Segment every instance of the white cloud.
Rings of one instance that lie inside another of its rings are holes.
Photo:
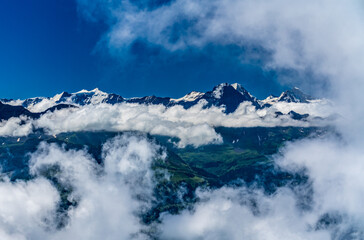
[[[32,124],[30,120],[23,116],[22,116],[18,118],[13,117],[7,120],[4,120],[0,122],[0,135],[3,136],[11,136],[15,137],[20,136],[25,136],[31,133],[32,133],[33,129],[32,128]],[[24,124],[21,122],[25,122]]]
[[[147,239],[140,231],[146,227],[140,222],[138,215],[150,207],[151,201],[153,199],[152,192],[155,183],[151,165],[155,158],[165,159],[165,153],[157,146],[141,136],[135,135],[124,135],[113,138],[104,145],[102,155],[104,162],[104,168],[97,164],[95,160],[84,150],[67,150],[54,144],[41,143],[37,151],[31,155],[30,172],[35,176],[34,180],[11,183],[7,181],[0,183],[0,236],[4,239],[140,239]],[[71,186],[73,192],[68,196],[69,200],[76,199],[79,204],[70,208],[67,214],[69,218],[66,226],[61,229],[56,229],[53,220],[58,217],[55,211],[60,199],[59,194],[49,181],[40,177],[45,171],[50,170],[52,166],[58,166],[57,172],[53,175],[61,185]]]
[[[114,105],[106,104],[100,104],[98,105],[88,105],[78,109],[64,109],[43,115],[39,120],[33,121],[36,127],[44,128],[52,134],[57,134],[61,132],[76,131],[95,131],[99,130],[116,131],[137,131],[146,132],[151,134],[171,136],[180,138],[179,146],[183,146],[189,144],[197,146],[208,143],[217,143],[221,142],[221,137],[209,126],[205,123],[195,125],[190,122],[168,120],[168,114],[165,107],[160,105],[151,106],[135,104],[118,104]]]
[[[316,231],[310,230],[309,226],[314,224],[317,220],[318,214],[304,213],[297,208],[295,196],[292,191],[282,188],[275,195],[269,196],[264,195],[260,190],[254,190],[243,187],[237,188],[224,187],[216,190],[204,190],[196,192],[201,199],[195,206],[193,211],[184,211],[178,215],[172,215],[166,214],[162,216],[163,221],[161,226],[162,232],[162,239],[233,239],[263,240],[268,239],[272,240],[279,239],[285,240],[294,239],[330,239],[330,233],[326,231]]]
[[[0,183],[0,233],[1,239],[41,239],[45,237],[43,229],[47,227],[46,220],[54,211],[57,203],[59,200],[59,196],[56,190],[47,180],[40,178],[26,182],[20,181],[12,183],[6,180]]]
[[[73,187],[72,198],[80,199],[77,207],[72,208],[69,212],[69,225],[51,235],[51,239],[99,239],[105,237],[109,239],[129,239],[132,235],[139,234],[143,226],[136,215],[149,206],[154,185],[153,174],[150,167],[154,159],[158,157],[162,158],[166,157],[157,153],[158,147],[142,137],[134,136],[115,137],[104,145],[102,156],[105,164],[103,169],[84,151],[65,150],[54,145],[42,144],[37,152],[32,155],[31,171],[37,172],[43,168],[56,164],[62,168],[58,177],[61,181],[65,181]],[[138,239],[143,239],[142,235]]]
[[[214,127],[224,126],[225,127],[253,127],[260,126],[264,127],[285,126],[321,126],[330,122],[317,119],[315,117],[321,117],[326,118],[332,115],[334,111],[332,106],[324,101],[317,101],[309,104],[295,103],[276,103],[271,108],[257,109],[248,102],[242,102],[235,112],[225,115],[223,107],[216,107],[204,108],[205,101],[201,101],[190,109],[185,109],[181,106],[164,107],[163,105],[151,105],[123,103],[114,105],[106,104],[87,105],[77,108],[63,109],[45,114],[36,120],[24,120],[26,124],[21,124],[20,119],[13,118],[6,122],[2,122],[0,126],[0,135],[7,136],[22,136],[27,135],[33,131],[33,128],[43,128],[50,134],[58,134],[62,132],[81,131],[136,131],[149,133],[155,135],[161,135],[179,138],[178,146],[183,147],[187,145],[199,146],[207,144],[218,144],[222,142],[222,137],[215,132]],[[292,110],[302,114],[310,114],[306,121],[300,121],[292,119],[289,115],[283,115],[277,116],[276,112],[279,111],[285,114]]]
[[[328,212],[337,211],[346,214],[359,223],[361,229],[363,229],[362,223],[364,222],[364,210],[362,203],[364,192],[364,179],[362,173],[364,170],[363,158],[364,160],[364,151],[354,141],[348,144],[343,141],[339,141],[336,139],[318,139],[314,140],[305,140],[294,144],[290,144],[284,149],[282,157],[278,158],[276,162],[283,168],[294,172],[299,166],[307,169],[309,175],[313,182],[313,186],[315,193],[315,200],[322,210]]]

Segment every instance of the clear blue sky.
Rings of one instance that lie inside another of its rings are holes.
[[[242,64],[238,57],[237,46],[207,46],[201,51],[196,51],[192,49],[176,52],[170,52],[142,41],[135,41],[130,48],[128,57],[121,61],[106,53],[95,50],[98,43],[109,27],[101,21],[92,22],[85,19],[77,10],[77,4],[75,0],[2,0],[0,10],[0,80],[1,84],[0,93],[0,98],[25,98],[37,96],[50,96],[63,91],[73,92],[83,89],[92,89],[97,87],[104,91],[117,93],[125,97],[152,95],[179,97],[193,90],[204,91],[210,90],[214,85],[223,82],[239,82],[254,95],[260,98],[265,97],[271,93],[279,94],[284,88],[275,82],[275,72],[264,72],[258,63],[254,64]]]

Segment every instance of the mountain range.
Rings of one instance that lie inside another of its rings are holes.
[[[187,109],[204,100],[204,107],[208,108],[212,106],[225,107],[225,113],[228,114],[234,112],[242,102],[249,102],[257,109],[269,107],[279,102],[296,103],[309,103],[316,100],[314,98],[302,92],[297,88],[293,88],[284,92],[279,96],[270,96],[263,100],[259,100],[247,91],[244,87],[237,83],[231,84],[223,83],[216,86],[210,91],[204,93],[193,91],[179,99],[175,99],[168,97],[149,96],[130,98],[124,98],[118,94],[102,92],[97,88],[91,91],[83,90],[73,93],[63,92],[52,97],[36,97],[23,100],[4,99],[0,99],[0,120],[6,120],[12,117],[17,117],[21,115],[36,118],[49,111],[59,110],[63,108],[78,107],[91,104],[98,104],[102,103],[113,104],[123,103],[152,104],[161,104],[167,107],[171,107],[176,105],[180,105]],[[291,118],[300,119],[305,118],[305,116],[294,112],[290,112]],[[280,115],[279,111],[277,114]]]

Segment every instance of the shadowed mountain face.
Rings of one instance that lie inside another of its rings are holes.
[[[34,118],[39,116],[39,114],[37,113],[33,113],[21,106],[13,106],[6,104],[4,104],[0,102],[0,120],[7,120],[10,118],[14,117],[18,117],[22,115],[28,117]]]
[[[77,108],[77,106],[70,104],[60,104],[56,105],[52,107],[49,108],[43,112],[40,113],[40,115],[41,115],[48,112],[53,112],[57,110],[65,109],[66,108]]]
[[[48,112],[53,112],[53,111],[62,109],[67,108],[76,108],[77,106],[69,104],[58,104],[52,107],[51,107],[44,111],[39,113],[35,113],[30,111],[24,107],[22,106],[15,106],[7,104],[0,102],[0,120],[7,120],[13,117],[18,117],[23,116],[35,119]]]
[[[147,96],[139,98],[133,98],[125,100],[125,102],[131,103],[146,104],[154,104],[156,105],[161,104],[165,106],[170,106],[171,104],[170,105],[171,98],[167,97],[148,96]]]

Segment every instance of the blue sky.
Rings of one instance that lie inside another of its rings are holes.
[[[234,43],[224,44],[217,43],[212,41],[197,47],[188,45],[177,49],[170,49],[162,44],[156,43],[144,36],[138,36],[130,41],[126,47],[117,47],[104,43],[109,33],[113,31],[115,19],[106,16],[107,11],[91,19],[85,16],[90,1],[60,0],[3,0],[0,10],[0,28],[1,32],[0,45],[0,81],[2,85],[0,92],[0,98],[24,98],[38,96],[50,96],[63,91],[73,92],[83,89],[92,89],[97,87],[104,91],[117,93],[125,97],[152,95],[179,97],[193,90],[204,91],[210,90],[213,86],[221,82],[240,83],[258,98],[263,98],[272,93],[278,94],[287,87],[277,83],[277,71],[263,67],[266,53],[258,47],[254,46],[245,47]],[[151,11],[160,6],[163,1],[133,1],[138,9],[143,8]],[[173,32],[170,37],[178,40],[193,23],[184,21],[184,25],[177,25],[179,30]],[[241,56],[252,54],[260,56],[253,61],[242,61]]]

